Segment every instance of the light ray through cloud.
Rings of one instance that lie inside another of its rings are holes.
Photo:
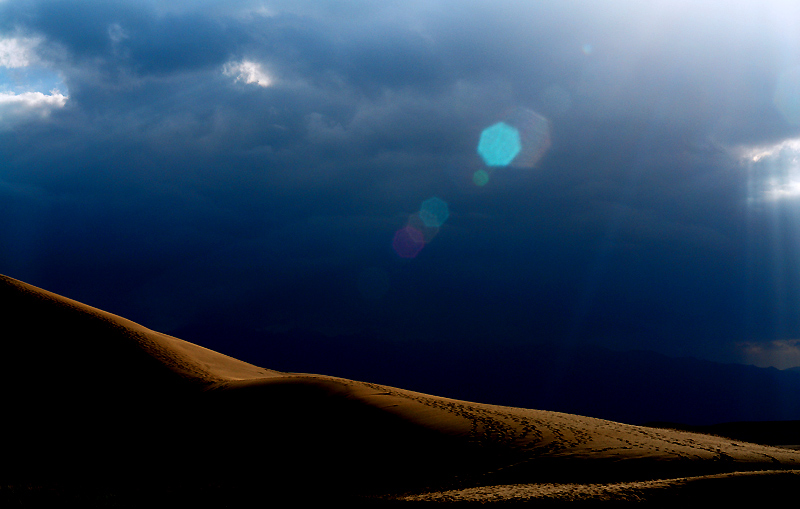
[[[749,168],[753,179],[757,181],[757,188],[761,189],[760,196],[754,196],[755,191],[751,190],[748,198],[750,202],[761,200],[776,201],[800,197],[800,138],[791,138],[770,145],[740,148],[740,155]]]

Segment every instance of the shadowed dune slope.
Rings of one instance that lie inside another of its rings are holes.
[[[4,450],[0,477],[19,479],[61,478],[90,475],[154,481],[179,478],[233,479],[251,486],[276,486],[296,478],[310,479],[351,491],[392,490],[521,482],[640,479],[749,470],[800,468],[800,452],[685,432],[650,428],[567,414],[458,401],[375,384],[320,375],[287,373],[264,369],[141,326],[122,318],[4,276],[0,276],[0,355]]]

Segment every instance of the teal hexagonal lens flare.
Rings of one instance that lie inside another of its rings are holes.
[[[483,130],[481,134],[478,146],[478,152],[487,166],[506,166],[510,164],[521,150],[520,134],[516,128],[503,122],[499,122]]]

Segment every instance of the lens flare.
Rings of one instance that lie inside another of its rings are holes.
[[[507,115],[503,122],[516,128],[520,136],[521,148],[513,162],[513,166],[527,168],[532,168],[537,164],[549,149],[551,145],[551,127],[548,119],[536,112],[526,108],[516,108]]]
[[[481,187],[488,183],[490,177],[488,172],[484,170],[477,170],[473,175],[473,183],[478,186]]]
[[[499,122],[483,130],[480,137],[478,148],[478,152],[488,166],[506,166],[510,164],[521,150],[519,131],[514,127],[503,122]]]
[[[422,202],[419,212],[410,215],[406,225],[395,233],[392,244],[394,250],[401,258],[415,258],[426,244],[431,242],[438,233],[441,227],[450,215],[448,204],[443,200],[437,197],[432,197]]]
[[[414,214],[410,215],[408,220],[407,225],[417,230],[422,233],[424,243],[426,244],[430,243],[440,230],[438,226],[428,226],[421,217],[419,213]]]
[[[433,197],[426,200],[422,203],[419,215],[426,226],[439,228],[446,221],[449,216],[449,209],[447,203],[437,197]]]
[[[407,225],[396,232],[392,244],[394,250],[401,258],[415,258],[425,245],[423,233],[411,226]]]
[[[512,165],[516,167],[530,168],[536,165],[550,147],[551,143],[549,119],[527,108],[516,108],[507,114],[503,120],[483,130],[480,137],[477,150],[486,165],[490,167],[502,167]]]

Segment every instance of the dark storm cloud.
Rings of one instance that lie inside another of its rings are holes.
[[[170,15],[157,15],[146,2],[112,2],[94,1],[82,2],[56,1],[52,2],[9,2],[5,7],[6,27],[22,27],[26,30],[45,35],[49,44],[55,44],[66,50],[65,56],[72,62],[105,67],[110,71],[128,66],[142,74],[172,72],[222,64],[236,36],[226,31],[225,27],[212,18],[196,14]]]
[[[782,4],[662,2],[621,2],[613,8],[596,2],[457,2],[271,3],[25,2],[0,2],[2,32],[41,38],[37,53],[63,75],[70,100],[46,119],[26,118],[0,134],[2,213],[1,271],[159,327],[177,327],[216,307],[263,327],[301,325],[330,330],[384,329],[403,337],[460,334],[475,340],[491,336],[599,339],[615,344],[730,358],[733,340],[786,340],[799,331],[791,319],[780,334],[759,313],[772,305],[771,238],[752,234],[769,230],[771,205],[762,214],[747,206],[748,174],[734,149],[797,136],[797,130],[772,103],[778,74],[798,62],[780,22]],[[473,185],[472,174],[483,166],[475,148],[480,132],[514,107],[532,108],[551,118],[553,146],[535,169],[495,169],[486,187]],[[392,236],[431,195],[449,202],[450,218],[415,260],[400,260],[391,248]],[[378,267],[391,283],[380,303],[367,303],[358,290],[359,274]],[[264,87],[239,73],[243,61],[270,78]],[[788,291],[786,310],[798,299]]]

